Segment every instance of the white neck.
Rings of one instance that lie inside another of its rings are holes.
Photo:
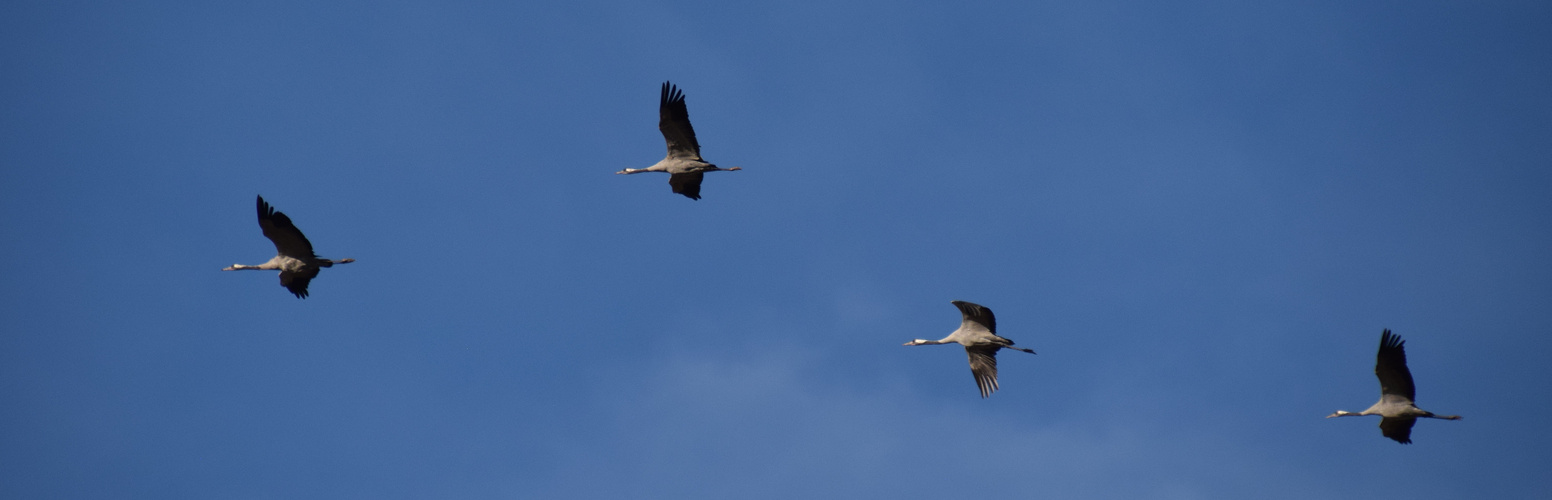
[[[231,266],[223,269],[223,271],[246,270],[270,270],[279,269],[279,265],[271,265],[274,263],[268,263],[256,266],[252,265],[234,264]]]

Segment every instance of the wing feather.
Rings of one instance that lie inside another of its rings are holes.
[[[297,272],[287,271],[282,271],[279,276],[281,284],[298,298],[306,298],[309,294],[307,289],[310,281],[319,274],[321,268],[314,266],[309,266]]]
[[[669,82],[663,82],[660,100],[660,120],[659,127],[667,143],[668,157],[701,160],[699,145],[689,119],[685,99],[681,90]]]
[[[1415,403],[1415,390],[1412,377],[1407,366],[1406,357],[1404,350],[1404,340],[1385,329],[1383,333],[1377,357],[1375,372],[1382,386],[1382,395],[1392,395],[1405,397],[1409,401]]]
[[[998,389],[997,374],[997,365],[995,356],[1000,347],[995,345],[966,347],[972,372],[983,398],[987,397]]]
[[[672,174],[669,181],[673,192],[697,200],[701,199],[700,192],[701,185],[704,176],[702,172],[696,171],[694,172],[680,173]]]
[[[1410,433],[1416,421],[1416,417],[1386,417],[1381,420],[1379,425],[1384,436],[1403,444],[1411,444]]]
[[[258,220],[263,233],[275,245],[278,254],[303,260],[311,260],[317,258],[310,243],[300,230],[293,224],[289,217],[270,206],[259,196],[257,200]]]
[[[961,310],[962,314],[962,329],[982,329],[994,334],[996,333],[996,323],[995,316],[989,308],[973,303],[955,300],[951,302]]]

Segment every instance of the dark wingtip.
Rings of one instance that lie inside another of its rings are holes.
[[[1393,333],[1387,328],[1382,330],[1381,348],[1401,348],[1404,344],[1405,341],[1400,336]]]
[[[272,206],[268,205],[261,195],[257,197],[256,204],[258,213],[261,218],[272,215],[275,211]]]
[[[683,100],[683,92],[669,81],[665,81],[662,85],[661,89],[660,102],[665,105],[671,103]]]

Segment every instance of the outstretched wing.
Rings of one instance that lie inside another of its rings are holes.
[[[660,100],[660,119],[659,128],[667,143],[668,157],[701,160],[699,145],[689,119],[684,95],[680,89],[668,82],[663,82]]]
[[[696,172],[679,173],[671,175],[669,182],[674,193],[678,193],[695,200],[700,200],[700,189],[703,178],[703,172],[695,171]]]
[[[307,289],[309,282],[319,274],[321,268],[314,266],[308,266],[296,272],[282,270],[279,277],[282,286],[286,288],[298,298],[305,298],[309,295]]]
[[[269,205],[259,196],[257,200],[258,221],[263,233],[275,245],[278,254],[303,260],[317,259],[312,246],[302,233],[285,214],[277,211]]]
[[[1379,425],[1384,436],[1403,444],[1411,444],[1410,433],[1416,421],[1416,417],[1386,417],[1381,420]]]
[[[1415,390],[1412,377],[1407,366],[1403,340],[1386,329],[1383,332],[1377,358],[1375,372],[1381,384],[1383,396],[1399,396],[1404,397],[1410,402],[1415,403]],[[1411,422],[1407,422],[1406,427],[1410,430]]]
[[[995,316],[989,308],[973,303],[957,300],[950,302],[961,310],[963,320],[961,329],[969,331],[970,330],[980,329],[995,334],[996,330],[996,323]]]
[[[996,354],[1000,347],[995,345],[987,345],[983,346],[966,347],[972,372],[983,398],[987,397],[998,389],[997,374]]]

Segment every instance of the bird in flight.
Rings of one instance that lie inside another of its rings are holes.
[[[257,199],[258,222],[263,233],[276,247],[277,255],[267,262],[256,266],[252,265],[234,264],[222,271],[249,270],[280,270],[280,284],[300,299],[309,296],[307,288],[311,280],[317,276],[321,268],[331,267],[335,264],[342,264],[354,262],[352,258],[338,260],[322,259],[315,255],[311,244],[303,234],[292,222],[289,217],[269,206],[260,195]]]
[[[674,192],[696,200],[700,200],[700,189],[704,172],[741,170],[741,167],[721,168],[702,159],[699,145],[689,119],[684,96],[680,89],[668,82],[663,82],[661,91],[659,128],[665,139],[668,152],[664,159],[649,167],[641,169],[624,168],[616,174],[633,174],[645,172],[665,172],[670,174],[669,184]]]
[[[1014,346],[1012,340],[997,335],[995,318],[991,310],[978,304],[962,301],[951,301],[962,313],[962,325],[945,338],[936,341],[921,339],[916,339],[903,345],[909,346],[957,343],[963,345],[967,351],[972,372],[983,398],[987,397],[998,389],[996,355],[999,349],[1006,348],[1036,354],[1033,350]]]
[[[1415,407],[1415,390],[1413,380],[1408,368],[1404,348],[1404,340],[1385,329],[1382,334],[1375,371],[1381,385],[1382,396],[1379,401],[1366,410],[1356,413],[1340,410],[1326,417],[1382,415],[1379,426],[1384,436],[1403,444],[1411,444],[1410,433],[1418,417],[1452,420],[1462,419],[1457,415],[1438,415]]]

